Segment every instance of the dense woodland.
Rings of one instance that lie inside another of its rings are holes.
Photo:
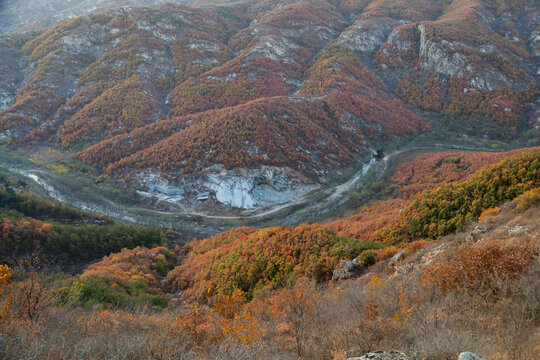
[[[101,166],[111,174],[121,169],[154,167],[169,171],[181,169],[184,174],[199,170],[212,164],[219,162],[230,168],[266,164],[302,168],[313,175],[311,164],[317,159],[323,163],[316,167],[324,166],[349,165],[357,155],[364,150],[359,145],[369,137],[378,137],[383,140],[427,130],[430,126],[410,112],[396,98],[384,91],[384,84],[372,74],[368,72],[353,53],[345,48],[335,47],[320,54],[315,65],[308,74],[308,82],[302,87],[299,100],[292,102],[284,96],[255,101],[241,106],[189,116],[176,118],[146,127],[95,145],[79,153],[78,157],[86,164]],[[371,119],[364,123],[362,132],[352,131],[357,125],[354,119]],[[316,99],[320,96],[340,89],[326,99],[310,101],[303,98],[308,96]],[[371,99],[356,94],[373,93]],[[341,71],[331,70],[337,64]],[[229,143],[231,138],[237,139],[234,144]],[[348,115],[341,115],[344,109]],[[268,123],[269,117],[275,121]],[[195,101],[199,105],[205,102]],[[393,109],[390,115],[387,109]]]
[[[124,248],[132,248],[136,246],[152,247],[169,243],[164,231],[159,228],[115,224],[112,219],[81,211],[62,204],[56,204],[27,194],[15,192],[8,182],[4,182],[4,186],[0,191],[0,227],[2,231],[2,240],[0,244],[0,251],[2,262],[10,264],[15,263],[17,258],[37,254],[64,265],[79,264],[85,261],[94,260],[111,253],[119,251]]]

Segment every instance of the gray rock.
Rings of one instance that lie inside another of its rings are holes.
[[[371,352],[360,357],[349,358],[346,360],[418,360],[418,358],[406,355],[405,353],[398,351],[390,350],[392,351],[379,351]]]
[[[484,233],[488,231],[488,227],[485,225],[478,225],[474,228],[473,233],[476,234],[480,234]]]
[[[343,280],[351,278],[357,276],[361,270],[360,266],[356,260],[341,260],[339,266],[333,273],[332,280]]]
[[[521,225],[517,225],[508,229],[508,234],[512,236],[513,235],[514,235],[526,232],[529,230],[528,226]]]
[[[458,359],[459,360],[487,360],[471,352],[463,352],[459,354]]]
[[[357,270],[359,266],[357,262],[354,260],[350,261],[346,261],[345,266],[346,270],[352,272]]]
[[[394,265],[400,261],[404,259],[405,255],[405,251],[403,250],[401,250],[394,255],[389,262],[389,266],[393,266]]]

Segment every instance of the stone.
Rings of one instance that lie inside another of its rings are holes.
[[[476,225],[473,231],[474,234],[480,234],[484,233],[488,231],[488,227],[485,225]]]
[[[508,234],[512,236],[518,234],[526,232],[530,229],[526,226],[522,225],[517,225],[508,229]]]
[[[471,352],[463,352],[459,354],[458,359],[459,360],[487,360]]]
[[[351,278],[357,276],[360,272],[361,268],[356,260],[341,260],[337,269],[333,273],[332,280],[343,280]]]
[[[399,262],[404,259],[405,255],[405,251],[404,250],[400,250],[402,251],[397,252],[391,259],[389,263],[389,266],[393,266]]]
[[[418,358],[406,355],[405,353],[398,351],[392,350],[390,351],[379,351],[371,352],[360,357],[347,358],[347,360],[418,360]]]

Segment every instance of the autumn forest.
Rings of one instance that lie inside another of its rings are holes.
[[[0,1],[0,359],[259,360],[531,360],[540,359],[540,3],[535,0],[111,0]]]

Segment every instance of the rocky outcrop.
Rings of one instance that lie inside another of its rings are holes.
[[[465,239],[467,243],[472,243],[478,241],[482,239],[482,234],[486,233],[489,230],[488,226],[484,225],[476,225],[472,232],[467,235]]]
[[[440,42],[435,42],[428,39],[426,35],[426,29],[424,24],[419,24],[417,27],[420,36],[419,43],[419,56],[423,59],[422,66],[432,68],[437,74],[449,76],[464,76],[468,73],[466,56],[456,51],[455,50],[458,45],[464,45],[455,42],[451,42],[444,40]],[[450,55],[448,52],[450,49]]]
[[[459,360],[487,360],[471,352],[463,352],[459,354],[458,359]]]
[[[529,231],[529,227],[526,225],[518,225],[508,226],[508,225],[498,229],[499,233],[503,232],[507,232],[509,236],[514,236],[520,234],[525,233]]]
[[[448,9],[438,18],[421,21],[416,23],[397,26],[391,33],[381,48],[377,65],[381,70],[394,69],[385,76],[399,82],[413,67],[427,75],[434,71],[440,81],[446,82],[452,77],[462,78],[470,85],[462,89],[466,92],[490,91],[502,88],[512,88],[521,92],[530,88],[534,83],[534,78],[538,73],[538,63],[532,58],[539,55],[539,37],[540,12],[537,6],[530,4],[526,6],[514,6],[501,13],[496,13],[489,6],[479,7],[471,7],[464,5],[462,9]]]
[[[409,356],[402,352],[390,350],[391,351],[381,351],[371,352],[360,357],[347,358],[347,360],[418,360],[418,358],[411,356]]]
[[[338,281],[352,278],[356,277],[362,272],[363,266],[355,259],[353,260],[341,260],[337,269],[333,273],[332,280]]]
[[[337,43],[341,45],[347,46],[353,50],[360,53],[369,54],[373,53],[378,50],[385,41],[392,30],[397,26],[405,24],[407,21],[399,20],[401,21],[385,17],[370,17],[368,18],[360,17],[337,38]]]
[[[418,358],[413,356],[409,356],[402,352],[398,351],[391,350],[389,351],[379,351],[371,352],[360,357],[347,358],[347,360],[419,360]],[[487,360],[471,352],[461,352],[456,360]]]
[[[393,266],[397,264],[402,261],[405,257],[405,253],[407,253],[403,250],[400,250],[391,258],[388,265],[391,266]]]
[[[508,71],[508,66],[504,67],[499,64],[509,61],[516,64],[517,55],[513,54],[509,55],[496,46],[488,43],[478,46],[472,46],[463,41],[452,39],[438,39],[430,38],[426,29],[427,24],[419,23],[414,30],[408,25],[398,27],[387,37],[386,46],[382,50],[388,59],[408,68],[415,66],[411,57],[410,51],[417,51],[416,58],[420,60],[421,69],[434,72],[441,78],[460,77],[468,79],[470,86],[466,91],[486,91],[508,87],[524,91],[530,86],[532,79],[524,73],[518,78],[515,74]],[[382,68],[393,65],[384,63]]]
[[[200,173],[183,177],[176,180],[168,180],[161,176],[158,172],[146,171],[137,174],[134,178],[139,186],[138,195],[142,197],[148,198],[174,205],[191,207],[202,201],[214,204],[215,210],[224,210],[232,208],[242,210],[257,211],[272,206],[294,202],[310,191],[314,190],[317,186],[306,179],[296,172],[286,168],[266,166],[256,169],[239,169],[227,170],[222,166],[215,165]]]

